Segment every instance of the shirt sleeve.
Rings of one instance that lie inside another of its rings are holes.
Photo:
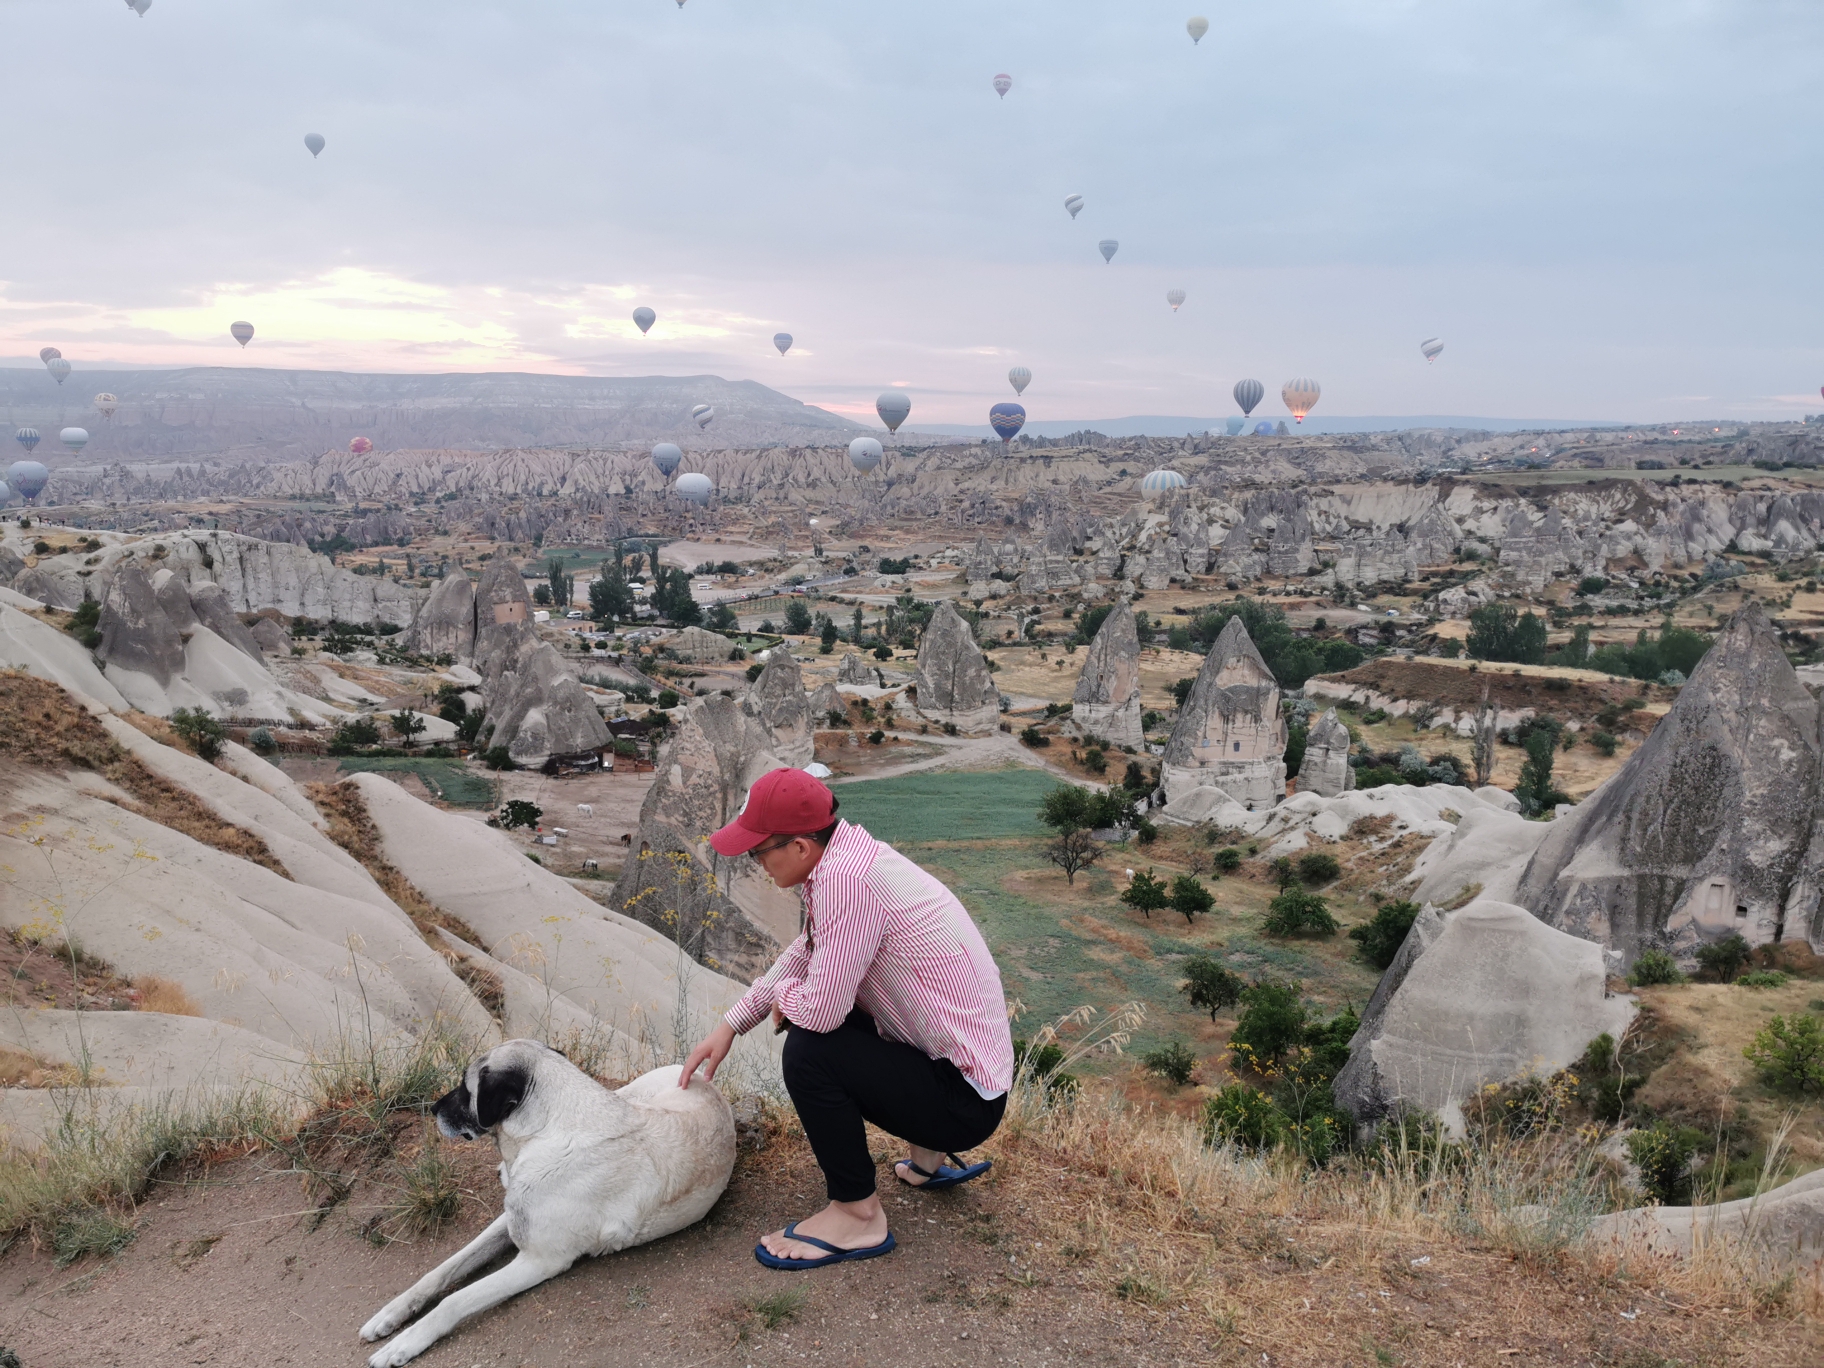
[[[791,1023],[813,1032],[827,1033],[838,1028],[855,1005],[857,989],[872,965],[885,936],[886,911],[879,898],[871,896],[861,880],[845,880],[832,889],[824,907],[817,914],[814,945],[805,970],[798,982],[778,982],[775,1000]]]
[[[739,1035],[744,1034],[765,1020],[778,1000],[778,993],[783,986],[802,980],[812,959],[808,936],[802,933],[779,957],[768,972],[752,984],[747,992],[722,1018]]]

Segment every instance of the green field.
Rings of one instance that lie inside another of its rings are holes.
[[[990,772],[935,772],[839,785],[836,791],[841,803],[841,815],[865,827],[879,839],[897,844],[920,842],[1040,836],[1044,829],[1035,817],[1040,801],[1059,781],[1036,770],[1022,767]]]
[[[408,772],[416,774],[435,796],[454,807],[486,810],[494,804],[494,785],[489,779],[466,768],[462,761],[454,759],[395,757],[345,757],[340,760],[339,768],[342,773],[373,772]]]

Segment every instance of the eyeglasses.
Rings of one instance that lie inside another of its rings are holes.
[[[784,848],[790,845],[799,838],[794,835],[774,844],[757,847],[747,852],[749,858],[759,861],[761,856]]]

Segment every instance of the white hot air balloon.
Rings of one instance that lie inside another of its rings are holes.
[[[677,493],[686,500],[700,506],[706,506],[714,491],[714,485],[708,476],[700,473],[686,473],[678,477],[674,487]]]
[[[1180,288],[1171,288],[1166,295],[1166,299],[1175,313],[1186,300],[1186,292]]]
[[[656,321],[656,314],[650,307],[640,306],[633,311],[632,318],[643,335],[647,334]]]
[[[883,449],[879,441],[871,437],[857,437],[850,443],[848,453],[851,464],[859,473],[867,474],[879,467],[883,456]]]
[[[1199,44],[1202,37],[1208,32],[1209,24],[1207,18],[1196,16],[1189,19],[1186,24],[1187,33],[1192,37],[1194,44]]]
[[[1097,245],[1106,262],[1111,262],[1119,247],[1118,241],[1113,239],[1106,239],[1100,241]]]
[[[244,321],[237,321],[232,324],[230,329],[231,335],[240,345],[243,349],[254,335],[255,329],[251,323]]]
[[[1149,473],[1142,479],[1141,486],[1142,491],[1148,498],[1156,498],[1186,486],[1187,481],[1180,473],[1169,469],[1157,469]]]
[[[793,337],[790,333],[781,332],[774,335],[773,342],[780,355],[784,356],[790,349],[793,344]]]
[[[1440,339],[1434,337],[1426,340],[1421,345],[1421,351],[1427,362],[1432,362],[1444,350],[1444,345]]]
[[[39,354],[41,363],[48,364],[51,360],[61,357],[62,353],[57,347],[45,347],[40,350]]]
[[[1316,380],[1305,378],[1289,380],[1282,388],[1282,400],[1297,422],[1301,424],[1304,416],[1315,406],[1321,395],[1321,388]]]
[[[147,11],[151,6],[154,0],[127,0],[128,6],[136,12],[142,19]]]
[[[690,414],[701,430],[706,429],[716,416],[716,410],[709,404],[700,403],[694,406]]]
[[[909,396],[898,390],[883,393],[877,399],[876,407],[877,413],[890,432],[896,433],[899,427],[909,415],[911,406]]]
[[[1083,208],[1085,202],[1083,196],[1079,194],[1071,194],[1065,199],[1064,205],[1073,221]]]
[[[80,452],[88,443],[90,439],[87,431],[79,427],[66,427],[59,433],[60,441],[72,452]]]
[[[47,364],[47,369],[56,382],[60,385],[67,379],[71,372],[71,363],[67,360],[59,356],[51,359]]]
[[[1005,73],[1000,73],[993,78],[993,86],[999,96],[1003,99],[1013,84],[1011,76]]]
[[[314,158],[318,157],[326,145],[326,141],[322,135],[317,133],[308,133],[304,139],[304,144]]]
[[[678,468],[683,454],[680,448],[672,443],[659,443],[651,450],[651,458],[656,468],[667,478]]]
[[[1008,373],[1008,381],[1015,390],[1016,395],[1023,395],[1024,389],[1031,383],[1032,373],[1028,368],[1021,366],[1015,366]]]
[[[110,393],[103,392],[95,396],[94,404],[105,420],[109,420],[117,410],[118,400],[116,396]]]

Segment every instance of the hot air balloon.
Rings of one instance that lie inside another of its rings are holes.
[[[1200,15],[1189,19],[1186,24],[1186,30],[1193,39],[1194,45],[1200,43],[1201,39],[1207,32],[1209,28],[1209,21]]]
[[[349,444],[349,450],[352,455],[363,455],[372,451],[373,445],[371,441],[364,436],[356,436]]]
[[[15,440],[29,453],[34,450],[40,440],[40,436],[36,429],[28,426],[19,428],[15,435]]]
[[[701,429],[705,429],[716,416],[716,411],[712,405],[699,403],[692,408],[691,415]]]
[[[1028,368],[1021,366],[1015,366],[1008,373],[1008,381],[1016,391],[1016,395],[1023,395],[1023,391],[1031,383],[1032,373]]]
[[[1321,388],[1315,380],[1301,378],[1288,381],[1282,388],[1282,400],[1297,422],[1302,424],[1303,417],[1315,406],[1321,394]]]
[[[1084,197],[1079,194],[1071,194],[1064,200],[1064,205],[1073,221],[1084,207]]]
[[[1253,429],[1254,435],[1259,436],[1273,435],[1274,427],[1272,421],[1263,421],[1256,424]]]
[[[60,431],[60,441],[73,453],[81,451],[88,443],[90,439],[87,431],[80,427],[66,427]]]
[[[19,461],[9,467],[6,473],[7,483],[30,504],[48,484],[49,474],[47,466],[35,461]]]
[[[715,489],[709,476],[700,473],[688,473],[678,477],[674,488],[679,495],[688,501],[701,506],[706,506]]]
[[[1437,338],[1431,338],[1421,343],[1421,351],[1428,362],[1434,361],[1444,348],[1442,341]]]
[[[651,308],[643,306],[635,309],[632,315],[633,320],[639,328],[643,335],[649,332],[656,320],[656,314]]]
[[[1119,245],[1118,241],[1113,239],[1105,239],[1098,242],[1098,249],[1103,256],[1106,262],[1112,262],[1112,258],[1118,249]]]
[[[1022,428],[1026,419],[1026,412],[1020,404],[1009,402],[1004,402],[993,405],[988,416],[993,429],[1002,439],[1005,444],[1009,444],[1013,438]]]
[[[909,396],[899,391],[890,391],[879,395],[876,405],[877,413],[890,432],[895,432],[908,416],[911,408]]]
[[[1175,313],[1186,299],[1186,292],[1180,288],[1171,288],[1166,295],[1166,299]]]
[[[1000,73],[993,78],[993,86],[999,96],[1004,99],[1006,93],[1010,90],[1013,83],[1011,76],[1005,73]]]
[[[1175,471],[1167,469],[1158,469],[1149,473],[1142,479],[1141,486],[1142,492],[1150,498],[1155,498],[1186,486],[1187,482],[1183,476]]]
[[[793,337],[790,333],[781,332],[774,335],[773,342],[781,356],[785,355],[793,344]]]
[[[1246,426],[1246,418],[1230,416],[1225,422],[1226,435],[1231,436],[1239,435]]]
[[[665,478],[669,478],[677,469],[681,461],[683,453],[677,445],[670,443],[659,443],[652,449],[651,458],[655,466]]]
[[[60,356],[51,359],[47,364],[47,369],[59,385],[65,381],[71,372],[71,363]]]
[[[243,349],[252,338],[255,330],[251,323],[244,321],[237,321],[231,325],[230,331],[233,338],[240,344]]]
[[[41,349],[39,354],[41,362],[47,364],[52,360],[62,356],[61,351],[55,347],[46,347]]]
[[[128,5],[143,19],[146,12],[151,6],[153,0],[128,0]]]
[[[878,440],[866,436],[853,439],[849,446],[848,453],[851,464],[859,473],[866,474],[873,471],[880,465],[884,451]]]
[[[106,420],[110,420],[118,406],[118,398],[112,394],[104,392],[96,395],[94,402],[97,409]]]
[[[1250,414],[1264,396],[1264,387],[1258,380],[1245,379],[1238,382],[1233,389],[1233,397],[1245,416]]]
[[[326,141],[322,135],[317,133],[308,133],[303,142],[314,158],[318,157],[326,145]]]

